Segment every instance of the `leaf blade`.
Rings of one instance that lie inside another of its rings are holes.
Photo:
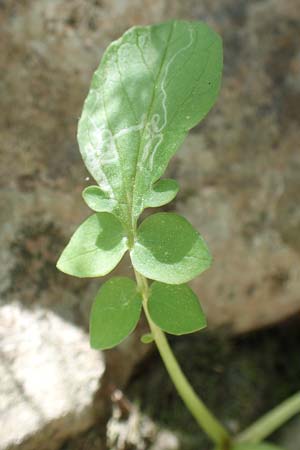
[[[137,239],[131,251],[131,257],[132,263],[136,270],[146,277],[161,282],[171,284],[181,284],[191,280],[209,267],[211,263],[212,259],[207,246],[203,239],[187,220],[175,213],[157,213],[147,218],[140,226],[137,232]]]
[[[184,284],[180,285],[170,285],[157,282],[152,282],[148,306],[150,316],[154,323],[164,331],[171,334],[180,335],[191,333],[198,331],[206,327],[206,319],[198,299],[196,295],[189,286]]]
[[[133,331],[136,326],[140,316],[142,305],[142,299],[140,295],[137,291],[137,287],[132,279],[125,277],[114,277],[102,285],[97,294],[93,303],[90,316],[90,343],[92,348],[105,350],[114,347],[120,343]]]

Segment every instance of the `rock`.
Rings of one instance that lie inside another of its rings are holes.
[[[284,193],[284,180],[288,175],[288,169],[284,174],[270,168],[260,181],[260,173],[251,175],[251,181],[242,180],[242,174],[233,176],[241,179],[232,181],[229,167],[226,176],[222,179],[223,174],[222,159],[205,149],[197,135],[191,134],[177,157],[177,174],[182,188],[176,206],[177,211],[187,217],[206,239],[212,252],[214,260],[212,268],[192,282],[207,313],[209,326],[226,326],[235,333],[244,332],[283,320],[300,310],[299,294],[300,288],[299,263],[299,253],[296,248],[286,243],[283,238],[278,220]],[[267,156],[257,156],[257,167],[261,166],[259,161]],[[231,183],[237,183],[235,189]]]
[[[133,22],[142,23],[159,21],[164,13],[164,2],[157,0],[150,2],[146,8],[137,0],[90,1],[85,5],[79,0],[53,2],[49,0],[42,5],[30,0],[21,4],[8,0],[0,3],[0,49],[1,91],[0,102],[5,114],[0,115],[0,187],[1,191],[0,202],[0,296],[6,302],[17,300],[21,289],[23,305],[31,306],[37,304],[53,311],[64,319],[72,322],[87,330],[91,302],[102,280],[82,280],[66,276],[56,270],[55,263],[75,228],[90,212],[81,198],[81,189],[93,181],[85,179],[88,175],[81,160],[76,141],[76,126],[92,74],[106,46],[126,30]],[[145,347],[137,340],[135,354],[126,349],[127,343],[123,345],[116,359],[124,362],[124,368],[117,378],[124,383],[130,371],[129,357],[132,362]],[[129,272],[130,266],[127,259],[123,264],[122,273]],[[169,6],[169,13],[178,7]]]
[[[102,353],[90,350],[87,335],[71,324],[66,322],[52,312],[36,307],[28,310],[18,303],[3,305],[0,309],[0,376],[1,380],[0,393],[0,413],[1,429],[0,450],[17,448],[21,450],[34,449],[52,450],[57,448],[67,438],[90,427],[95,422],[93,403],[105,367]]]
[[[225,53],[224,82],[217,105],[200,126],[196,127],[170,165],[169,174],[179,179],[181,190],[177,200],[171,207],[186,215],[202,233],[212,248],[215,262],[210,270],[193,283],[207,313],[210,327],[227,325],[235,334],[280,321],[299,311],[299,230],[300,220],[298,202],[300,155],[295,151],[299,142],[299,58],[298,43],[300,20],[298,1],[263,0],[259,2],[208,0],[202,1],[157,0],[143,3],[137,0],[71,1],[18,2],[7,0],[0,3],[0,47],[1,92],[0,143],[1,161],[0,170],[1,206],[0,289],[2,298],[7,302],[18,300],[18,290],[22,291],[22,303],[31,306],[36,303],[87,329],[90,305],[100,281],[78,280],[58,273],[55,268],[55,261],[73,231],[89,212],[81,199],[81,190],[90,183],[76,144],[76,126],[92,74],[106,46],[132,25],[161,21],[175,17],[205,20],[223,35]],[[130,271],[130,263],[125,259],[118,273]],[[128,356],[132,351],[127,349],[120,357],[127,369]],[[121,373],[116,378],[123,383]]]
[[[190,14],[195,18],[206,17],[223,36],[225,57],[223,85],[217,105],[201,125],[195,128],[174,160],[169,170],[169,175],[176,177],[182,186],[175,209],[186,216],[206,238],[212,250],[214,261],[212,268],[196,280],[193,284],[203,302],[210,326],[226,325],[234,332],[244,332],[273,323],[299,312],[300,273],[299,269],[300,257],[299,232],[300,223],[299,188],[300,153],[296,151],[300,137],[300,110],[299,106],[300,86],[300,56],[299,51],[300,17],[299,1],[266,0],[258,2],[201,1]]]

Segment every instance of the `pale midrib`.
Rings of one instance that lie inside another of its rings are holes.
[[[132,189],[131,202],[131,220],[133,217],[133,211],[135,191],[136,184],[137,180],[138,170],[138,165],[140,158],[142,142],[143,142],[145,130],[152,110],[155,98],[155,93],[158,81],[160,77],[165,61],[167,55],[170,42],[171,41],[174,29],[174,22],[173,22],[166,44],[166,46],[158,72],[155,80],[154,80],[152,96],[149,107],[146,121],[145,122],[145,126],[142,131],[140,138],[136,161],[135,164],[135,172]],[[132,228],[134,225],[132,222]]]
[[[130,223],[131,221],[130,210],[132,211],[132,195],[130,198],[130,189],[128,185],[128,181],[125,176],[122,169],[122,165],[121,153],[116,140],[115,140],[115,144],[118,152],[120,163],[120,170],[122,174],[122,181],[126,195],[126,199],[129,203],[130,204],[126,203],[127,208],[128,212],[128,219]],[[135,121],[138,122],[137,116],[126,88],[124,85],[120,70],[119,59],[118,49],[117,47],[116,54],[116,63],[118,70],[120,80],[123,91],[124,92],[131,110],[133,114]]]
[[[112,136],[114,136],[112,128],[108,118],[106,107],[106,105],[104,91],[103,87],[104,83],[102,84],[103,85],[99,84],[102,95],[103,108],[108,129],[110,130]],[[115,139],[113,138],[118,154],[118,156],[120,171],[122,179],[122,185],[125,186],[124,174],[123,173],[121,161],[121,157],[120,150]],[[114,187],[112,187],[114,194],[116,194],[113,188]]]

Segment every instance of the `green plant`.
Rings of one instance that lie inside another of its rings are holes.
[[[202,22],[171,21],[163,24],[145,27],[134,27],[110,45],[93,77],[89,93],[84,106],[78,129],[78,139],[81,153],[86,167],[99,185],[87,187],[83,192],[84,201],[95,212],[77,229],[56,265],[62,272],[79,277],[93,277],[104,276],[113,270],[128,250],[137,282],[125,277],[115,277],[104,283],[97,294],[91,311],[90,328],[91,346],[96,349],[108,349],[120,343],[136,326],[143,307],[151,332],[143,337],[143,342],[155,341],[168,372],[184,402],[200,425],[212,439],[220,450],[275,450],[274,445],[258,443],[300,408],[299,394],[234,439],[207,408],[196,394],[181,370],[169,346],[164,332],[179,335],[196,331],[206,327],[206,320],[196,295],[186,283],[208,268],[212,259],[205,241],[187,220],[175,213],[156,213],[139,224],[139,218],[145,208],[162,206],[175,198],[179,188],[175,180],[161,179],[170,159],[183,141],[189,129],[196,125],[211,109],[219,92],[222,68],[222,38]],[[154,280],[149,287],[147,279]]]

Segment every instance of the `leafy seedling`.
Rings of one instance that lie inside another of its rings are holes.
[[[78,126],[78,139],[81,153],[86,166],[97,183],[84,189],[82,198],[94,213],[75,232],[57,263],[57,267],[67,274],[79,277],[96,277],[105,275],[112,271],[121,260],[125,252],[129,252],[134,269],[139,275],[161,283],[153,284],[149,301],[149,315],[161,329],[174,334],[189,333],[203,328],[207,323],[195,293],[185,284],[211,265],[211,255],[203,238],[185,218],[173,213],[158,213],[139,223],[140,216],[145,208],[161,206],[173,200],[180,188],[175,180],[161,178],[170,160],[183,141],[189,129],[196,125],[211,109],[219,92],[222,66],[222,44],[219,35],[202,22],[171,21],[166,23],[147,27],[135,27],[126,32],[120,39],[110,45],[94,75]],[[91,343],[93,348],[105,349],[120,342],[120,318],[116,312],[117,306],[121,313],[127,292],[124,287],[121,302],[119,297],[123,289],[109,291],[105,284],[99,291],[91,312]],[[123,325],[122,338],[126,337],[134,327]],[[108,322],[107,313],[113,306],[113,292],[115,296],[115,306]],[[140,288],[135,284],[136,291],[140,293]],[[104,339],[104,334],[109,335],[109,339]]]

